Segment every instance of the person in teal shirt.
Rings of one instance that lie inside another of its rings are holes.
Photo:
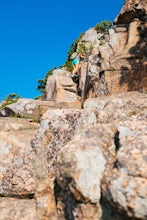
[[[75,51],[75,53],[73,53],[71,57],[72,63],[73,68],[72,75],[78,75],[79,74],[80,62],[80,58],[84,58],[83,57],[82,55],[78,55]]]

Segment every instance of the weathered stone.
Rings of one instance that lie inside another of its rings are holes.
[[[33,152],[31,146],[31,140],[34,136],[39,126],[37,123],[30,122],[26,120],[22,119],[12,118],[1,118],[0,121],[0,159],[0,196],[6,196],[13,195],[21,197],[26,196],[33,195],[35,191],[35,183],[34,179],[32,175],[32,166]]]
[[[99,139],[96,139],[99,141],[93,140],[92,146],[91,143],[91,138],[93,138],[95,133],[99,134],[98,133],[98,128],[97,130],[93,128],[91,129],[87,129],[86,131],[79,134],[60,151],[58,157],[58,166],[59,172],[58,170],[56,171],[60,173],[57,178],[61,182],[61,186],[66,180],[72,178],[73,184],[70,181],[70,183],[74,189],[73,188],[73,193],[74,193],[76,198],[76,192],[75,193],[74,190],[78,192],[77,194],[79,193],[83,196],[85,200],[89,201],[92,203],[98,203],[100,198],[100,180],[102,177],[102,173],[104,170],[105,164],[106,162],[99,145],[101,145]],[[89,134],[87,138],[87,133]],[[63,186],[66,187],[66,185]],[[75,148],[76,145],[76,150]]]
[[[43,106],[48,104],[43,101],[31,99],[21,98],[15,103],[9,105],[5,107],[4,108],[1,112],[4,117],[8,117],[12,116],[28,118],[37,119],[39,119],[41,115],[40,116],[39,110],[40,106],[44,105]],[[52,107],[52,104],[51,105]]]
[[[109,126],[105,127],[101,125],[97,126],[93,126],[86,129],[80,131],[66,146],[62,148],[58,155],[56,170],[57,176],[57,181],[60,186],[60,192],[57,192],[57,201],[61,203],[65,203],[65,208],[72,217],[72,215],[78,219],[88,219],[90,216],[92,220],[100,219],[101,215],[101,209],[99,203],[101,197],[101,193],[100,184],[105,168],[106,161],[103,152],[103,148],[106,148],[112,145],[114,132]],[[85,209],[89,207],[88,213],[81,213],[80,208],[82,207]]]
[[[91,54],[88,58],[88,69],[87,76],[88,82],[87,80],[85,84],[87,89],[85,97],[92,97],[105,96],[109,94],[116,94],[129,91],[147,90],[146,69],[146,60],[147,50],[146,52],[147,44],[147,31],[146,19],[142,20],[142,18],[134,16],[128,23],[120,24],[117,23],[114,27],[114,29],[110,29],[108,36],[104,41],[102,46],[100,43],[99,38],[100,33],[96,34],[95,30],[90,29],[81,37],[81,42],[86,45],[95,42],[94,48],[91,52]],[[126,4],[138,5],[142,4],[143,9],[145,5],[142,0],[138,2],[133,1],[126,1]],[[124,13],[123,17],[127,17],[125,13]]]
[[[45,100],[50,101],[54,101],[55,100],[56,90],[56,86],[55,79],[54,75],[50,75],[52,76],[49,76],[46,83],[45,92]]]
[[[24,118],[28,118],[36,120],[40,120],[40,119],[45,112],[50,109],[64,109],[75,108],[80,109],[82,104],[81,101],[77,100],[77,99],[69,101],[69,97],[67,97],[68,101],[66,100],[61,96],[61,100],[58,96],[59,100],[59,102],[51,101],[45,101],[29,99],[19,99],[18,102],[14,103],[3,108],[0,112],[1,117],[10,117],[12,116]],[[62,94],[61,92],[60,95]],[[71,95],[70,96],[71,98]]]
[[[78,207],[77,206],[73,212],[73,214],[74,218],[78,220],[78,219],[81,220],[79,219],[88,220],[97,220],[101,219],[101,210],[99,206],[97,205],[98,206],[91,204],[79,204]]]
[[[138,18],[143,18],[147,12],[147,1],[145,0],[125,0],[125,2],[119,14],[115,20],[115,23],[119,24],[123,24],[130,23],[135,17]]]
[[[29,220],[36,220],[38,219],[36,213],[35,207],[35,203],[34,199],[26,199],[8,198],[0,198],[0,209],[1,211],[0,216],[0,220]]]
[[[73,82],[71,78],[72,77],[65,77],[61,76],[63,77],[57,77],[56,80],[56,90],[57,92],[55,100],[57,103],[60,102],[66,102],[73,101],[77,100],[76,90],[76,86]]]
[[[146,120],[146,113],[147,105],[146,103],[147,95],[146,93],[136,92],[129,92],[125,93],[119,94],[105,97],[105,100],[103,97],[95,98],[90,98],[86,100],[84,104],[84,108],[87,109],[87,108],[97,113],[97,117],[99,122],[111,122],[123,120],[128,120],[131,116],[136,116],[137,118],[136,120],[142,121]]]
[[[79,81],[78,90],[80,91],[77,91],[81,94],[79,94],[81,97],[82,103],[84,102],[86,97],[87,91],[88,90],[87,85],[89,84],[87,76],[88,64],[87,62],[83,62],[82,64],[81,62],[81,65],[79,73]]]
[[[36,206],[38,215],[40,220],[44,218],[45,219],[50,218],[57,219],[57,212],[55,204],[54,191],[54,186],[55,170],[54,172],[56,162],[57,154],[60,149],[63,145],[72,135],[71,131],[71,127],[70,123],[74,123],[67,120],[68,116],[66,115],[65,110],[57,110],[51,111],[51,110],[46,112],[43,117],[39,131],[36,140],[34,140],[35,151],[36,153],[36,157],[34,161],[34,176],[36,180],[37,184],[36,191]],[[62,125],[65,121],[65,126]],[[74,112],[69,110],[67,111]]]
[[[92,45],[95,47],[97,47],[99,41],[98,38],[96,31],[97,30],[91,29],[90,28],[87,32],[86,31],[82,37],[81,41],[85,43],[86,43],[87,48],[88,48]],[[80,43],[79,44],[80,46]]]
[[[46,112],[43,116],[41,123],[41,128],[40,126],[39,132],[34,143],[36,153],[36,157],[34,161],[34,175],[37,183],[36,193],[37,209],[37,213],[43,213],[40,215],[50,218],[53,212],[56,219],[56,213],[55,198],[50,195],[54,195],[54,189],[55,185],[54,180],[56,177],[55,172],[58,154],[59,150],[72,139],[74,135],[80,131],[89,124],[95,125],[97,120],[95,114],[94,114],[88,110],[83,111],[81,110],[68,110],[50,110]],[[45,194],[47,199],[44,202],[43,207],[39,206],[41,200],[42,202]],[[51,185],[45,188],[47,182]],[[47,192],[50,191],[50,193]]]
[[[77,93],[77,88],[76,84],[72,81],[71,77],[71,73],[63,69],[56,69],[53,71],[53,75],[48,77],[46,89],[46,100],[50,100],[55,101],[57,107],[59,103],[63,107],[68,105],[70,107],[74,106],[78,108],[81,107],[81,102],[77,99],[79,99]],[[50,89],[51,86],[51,91]],[[71,102],[71,106],[70,104]]]

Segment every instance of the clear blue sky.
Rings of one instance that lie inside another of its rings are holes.
[[[38,79],[44,79],[46,72],[56,66],[57,67],[65,63],[66,57],[71,45],[75,39],[79,37],[80,33],[84,32],[98,23],[106,19],[109,20],[114,20],[122,7],[124,0],[92,0],[88,1],[82,0],[76,0],[72,1],[68,0],[0,0],[0,100],[4,98],[11,93],[15,93],[25,98],[33,98],[41,94],[36,90]]]

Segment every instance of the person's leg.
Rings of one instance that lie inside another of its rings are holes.
[[[75,72],[74,70],[75,74],[78,74],[79,68],[79,64],[78,62],[75,66]]]
[[[76,65],[74,65],[73,68],[72,74],[75,74],[76,72]]]

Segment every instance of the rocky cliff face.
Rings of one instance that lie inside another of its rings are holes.
[[[92,43],[93,47],[90,55],[81,65],[79,83],[75,84],[71,78],[71,73],[63,69],[56,69],[48,79],[46,87],[46,101],[23,99],[0,110],[0,220],[18,220],[22,219],[41,220],[147,220],[147,95],[146,91],[147,87],[146,45],[147,41],[146,30],[146,9],[147,2],[143,1],[127,0],[115,21],[114,29],[110,30],[105,42],[100,47],[100,35],[93,29],[88,30],[83,36],[81,40],[88,48]]]
[[[147,53],[147,12],[147,1],[137,1],[129,0],[131,1],[126,1],[120,13],[116,19],[114,25],[113,29],[110,29],[108,34],[103,41],[101,40],[104,34],[97,33],[95,29],[91,29],[86,32],[82,38],[80,43],[85,44],[88,48],[91,44],[93,48],[88,59],[87,66],[87,79],[85,89],[85,98],[90,97],[96,97],[105,95],[110,94],[115,94],[128,91],[145,90],[147,89],[147,59],[146,61]]]
[[[139,18],[141,20],[145,20],[147,9],[147,1],[145,0],[125,0],[125,2],[119,14],[115,20],[115,23],[120,24],[125,24],[129,23],[133,20],[135,19],[133,18]]]

